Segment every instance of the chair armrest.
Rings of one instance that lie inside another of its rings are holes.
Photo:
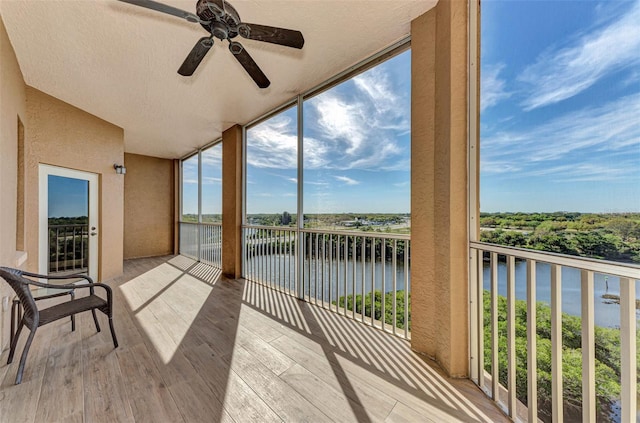
[[[54,280],[75,279],[81,278],[86,280],[90,283],[94,283],[92,279],[88,276],[80,274],[62,275],[43,275],[29,272],[25,271],[19,271],[24,276],[35,278],[44,279]]]
[[[64,289],[73,290],[81,288],[90,288],[92,295],[94,287],[98,287],[102,288],[106,291],[107,297],[107,301],[110,307],[112,303],[112,288],[106,284],[100,283],[89,283],[77,285],[75,284],[70,284],[58,285],[43,283],[35,281],[28,279],[24,279],[27,284],[35,286],[44,288],[59,289]]]

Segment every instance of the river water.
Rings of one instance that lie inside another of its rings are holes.
[[[328,263],[305,259],[305,282],[304,291],[306,295],[321,297],[323,289],[326,300],[345,295],[345,279],[347,296],[353,294],[354,264],[351,259],[346,265],[346,276],[344,261]],[[600,274],[594,274],[594,319],[597,326],[618,328],[620,324],[620,305],[601,297],[605,294],[620,295],[619,277]],[[291,256],[275,254],[250,258],[247,263],[247,269],[252,269],[253,263],[259,263],[265,270],[264,275],[274,281],[283,281],[283,286],[293,288],[295,265]],[[579,268],[562,267],[562,311],[575,316],[581,316],[581,276]],[[383,265],[379,261],[372,267],[370,261],[355,260],[355,294],[370,293],[372,268],[375,275],[375,290],[382,290],[383,280]],[[543,263],[536,263],[536,300],[550,304],[550,265]],[[516,261],[515,269],[516,281],[515,291],[517,299],[526,300],[526,262]],[[498,294],[506,297],[506,263],[500,262],[498,266]],[[391,261],[384,265],[384,291],[388,293],[393,291],[393,269]],[[405,274],[402,260],[397,260],[395,290],[403,290],[405,285]],[[490,286],[490,270],[489,263],[484,263],[483,274],[484,288],[488,290]],[[636,281],[636,297],[640,300],[640,281]],[[410,289],[411,281],[409,268],[406,278]],[[636,310],[636,318],[640,320],[640,311]]]
[[[601,274],[594,274],[594,317],[595,325],[606,327],[620,327],[620,305],[601,297],[605,294],[620,295],[620,287],[619,278]],[[570,315],[581,316],[581,273],[579,269],[567,267],[562,268],[562,311]],[[550,304],[551,281],[550,276],[551,265],[544,263],[536,263],[536,300]],[[517,299],[526,300],[526,261],[516,261],[515,269],[516,281],[515,291]],[[498,266],[498,289],[499,295],[506,296],[506,282],[507,276],[506,263],[500,262]],[[490,270],[489,263],[484,263],[483,276],[483,284],[485,289],[490,289]],[[640,300],[640,282],[636,281],[636,297]],[[640,312],[636,309],[636,319],[640,319]]]

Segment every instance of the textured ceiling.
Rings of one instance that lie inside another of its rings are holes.
[[[236,123],[244,124],[410,34],[410,21],[435,6],[436,0],[338,0],[292,0],[284,1],[254,0],[231,0],[243,21],[300,30],[305,36],[305,47],[300,50],[249,40],[239,39],[272,82],[269,88],[260,90],[230,54],[227,43],[218,40],[192,77],[181,77],[177,70],[197,40],[208,34],[201,26],[174,17],[113,0],[64,0],[60,1],[0,0],[0,11],[27,84],[123,128],[125,136],[125,151],[159,157],[178,158],[221,136],[221,132]],[[191,12],[195,11],[195,0],[163,0],[167,4]]]

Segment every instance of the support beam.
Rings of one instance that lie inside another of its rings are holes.
[[[441,0],[436,7],[412,22],[412,195],[412,348],[437,360],[450,376],[466,377],[468,373],[468,218],[467,170],[468,76],[468,5],[466,1]]]
[[[222,210],[223,214],[222,225],[222,272],[225,277],[236,279],[242,276],[242,189],[243,185],[242,176],[242,126],[236,125],[223,132],[222,151],[222,177],[223,181],[222,196]]]

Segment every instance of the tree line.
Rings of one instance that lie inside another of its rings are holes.
[[[480,222],[481,230],[480,241],[496,244],[601,259],[625,262],[640,262],[640,213],[612,214],[590,214],[557,212],[559,213],[481,213]]]

